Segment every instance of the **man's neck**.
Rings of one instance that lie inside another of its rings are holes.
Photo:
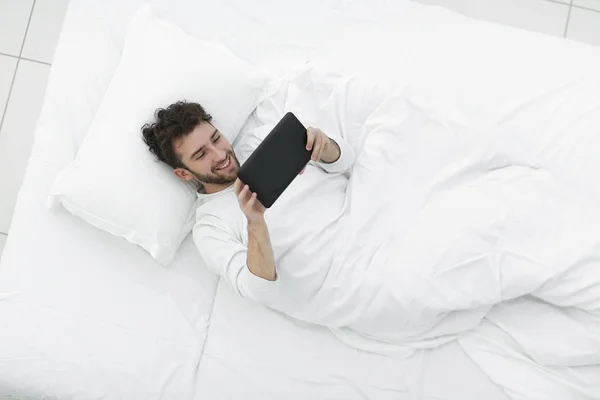
[[[230,187],[235,183],[233,182],[231,183],[219,185],[208,185],[208,187],[205,183],[198,191],[199,193],[208,194],[213,194],[224,190]]]

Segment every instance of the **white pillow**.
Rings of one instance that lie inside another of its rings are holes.
[[[232,142],[257,105],[277,90],[279,82],[235,56],[219,44],[199,41],[173,25],[155,17],[146,4],[136,13],[127,30],[122,59],[74,162],[61,172],[54,184],[51,193],[51,204],[61,203],[67,210],[98,228],[124,238],[148,251],[157,261],[165,265],[170,263],[182,241],[192,228],[196,195],[193,189],[176,178],[169,166],[157,162],[142,139],[141,128],[144,123],[152,120],[155,109],[183,99],[198,102],[213,116],[213,122]]]

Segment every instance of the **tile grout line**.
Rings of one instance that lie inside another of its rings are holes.
[[[556,4],[558,4],[577,9],[585,10],[594,12],[599,13],[600,13],[600,9],[596,9],[585,6],[574,4],[573,5],[573,0],[569,1],[569,3],[564,2],[559,0],[542,0],[544,1]]]
[[[30,13],[29,17],[24,36],[23,40],[19,54],[19,58],[21,58],[24,47],[26,40],[26,39],[30,25],[31,20],[34,10],[36,4],[36,0],[33,0],[33,2]]]
[[[598,13],[600,13],[600,9],[594,9],[589,7],[572,4],[572,7],[578,9],[590,11]]]
[[[16,56],[14,55],[1,52],[0,51],[0,56],[6,56],[12,58],[21,59],[27,61],[38,63],[46,65],[51,66],[51,63],[50,63],[43,61],[32,59],[29,58]]]
[[[549,2],[556,4],[559,4],[567,6],[569,6],[569,4],[559,0],[543,0]]]
[[[17,58],[18,60],[19,56],[16,56],[11,54],[0,52],[0,55],[9,57],[13,58]]]
[[[13,88],[21,57],[25,43],[30,24],[32,16],[36,2],[36,0],[34,0],[31,9],[28,21],[22,43],[19,54],[11,82],[9,89],[7,98],[6,102],[0,122],[0,131],[1,131],[5,118]]]
[[[50,63],[43,61],[36,60],[24,57],[20,57],[21,60],[23,60],[27,61],[41,64],[49,66],[51,66],[51,63]]]
[[[2,117],[0,120],[0,132],[1,132],[5,118],[9,103],[10,98],[14,84],[20,59],[18,57],[17,60],[9,89],[6,101],[3,112]]]
[[[568,31],[571,15],[571,14],[573,7],[573,1],[575,0],[570,0],[570,4],[568,12],[567,19],[565,26],[563,37],[566,38],[567,38]]]

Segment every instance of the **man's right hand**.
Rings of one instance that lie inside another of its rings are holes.
[[[257,194],[250,191],[248,185],[245,185],[238,177],[234,184],[234,190],[237,196],[240,207],[250,223],[263,222],[266,209],[257,198]]]

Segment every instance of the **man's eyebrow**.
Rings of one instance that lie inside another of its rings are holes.
[[[203,145],[190,156],[190,159],[196,158],[194,157],[203,150],[204,150],[205,146]],[[214,140],[215,137],[219,132],[217,128],[215,128],[215,129],[211,136],[211,140]]]

